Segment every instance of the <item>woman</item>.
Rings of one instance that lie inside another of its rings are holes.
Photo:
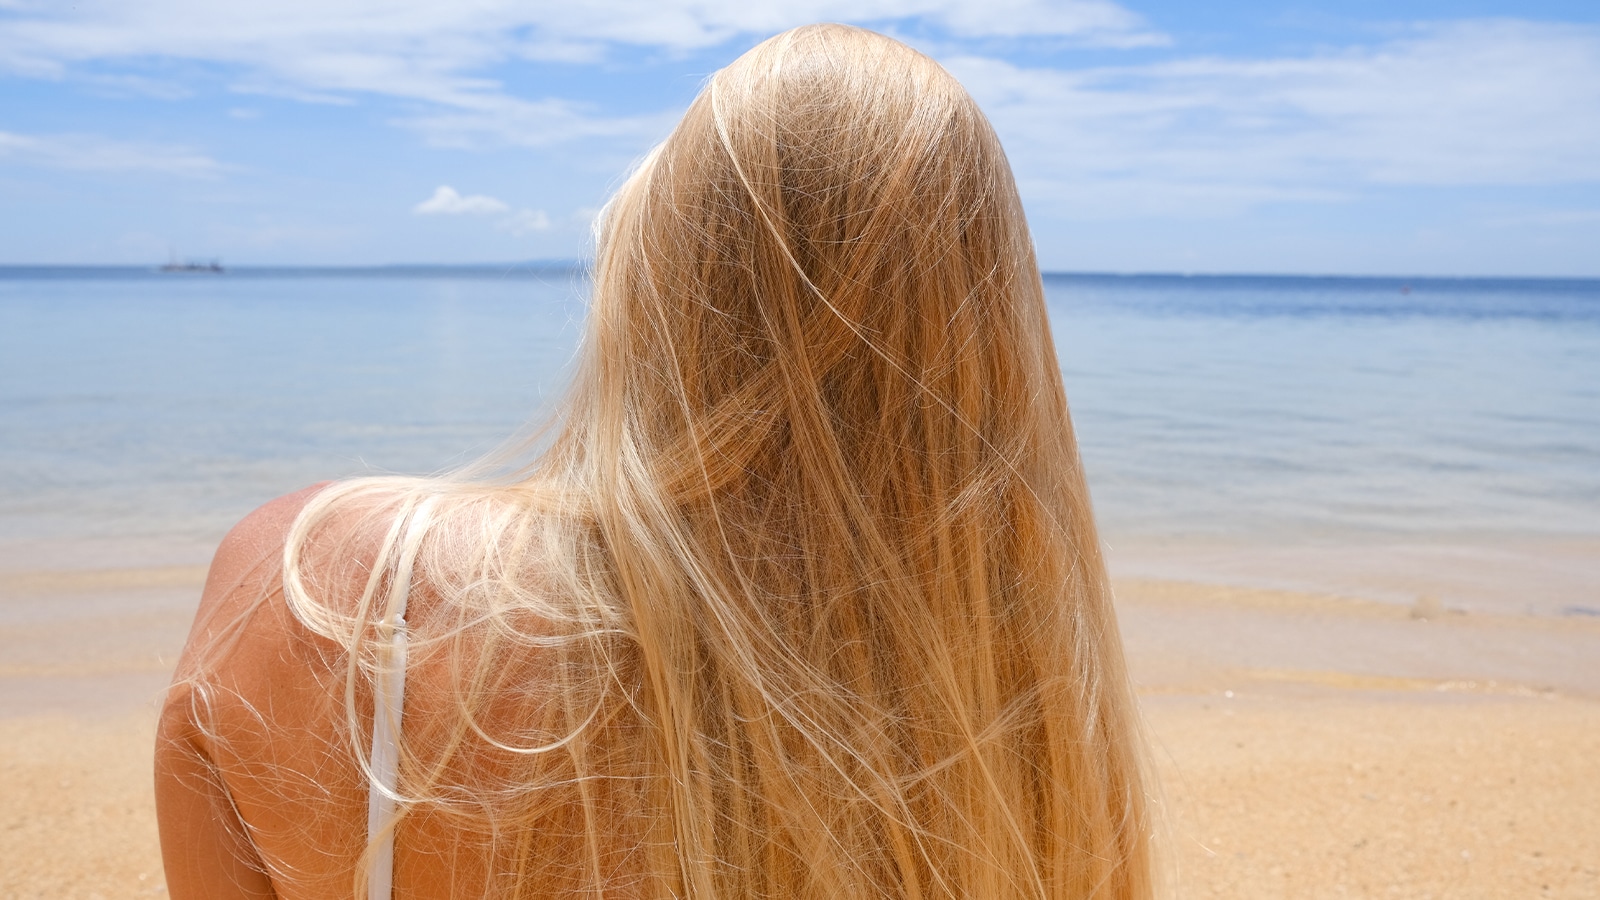
[[[513,479],[364,480],[313,489],[270,503],[240,524],[221,546],[162,722],[157,772],[162,836],[171,896],[448,896],[1125,898],[1150,895],[1150,830],[1134,708],[1023,213],[1001,148],[972,99],[934,62],[890,39],[844,26],[812,26],[772,38],[714,77],[671,136],[620,190],[601,219],[592,305],[578,374],[551,446]]]

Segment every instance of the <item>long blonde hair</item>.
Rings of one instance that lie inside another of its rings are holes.
[[[374,623],[397,584],[412,577],[435,611],[417,622],[413,666],[442,689],[409,697],[402,757],[400,845],[419,816],[473,838],[495,896],[604,892],[647,897],[1135,898],[1151,894],[1150,827],[1137,719],[1023,211],[1001,146],[975,103],[942,67],[900,43],[860,29],[822,24],[777,35],[714,76],[671,135],[621,188],[601,219],[587,332],[574,385],[550,447],[514,479],[354,482],[324,492],[300,515],[285,553],[285,594],[300,621],[348,649],[351,747],[365,748],[359,685],[380,664]],[[371,579],[358,603],[329,597],[311,562],[339,509],[394,523],[368,529]]]

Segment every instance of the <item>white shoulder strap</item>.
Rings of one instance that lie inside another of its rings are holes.
[[[368,900],[390,900],[392,894],[394,839],[398,793],[398,754],[405,689],[407,654],[406,607],[421,536],[427,527],[432,501],[428,499],[415,509],[406,530],[385,617],[377,624],[378,644],[378,665],[374,680],[374,697],[367,832],[369,847]]]

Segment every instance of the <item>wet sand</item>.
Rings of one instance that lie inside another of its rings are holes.
[[[1148,580],[1121,580],[1117,587],[1124,637],[1149,724],[1167,812],[1165,845],[1176,897],[1600,897],[1600,669],[1600,622],[1585,618],[1533,618],[1387,605],[1332,596]],[[155,897],[164,893],[149,777],[155,703],[182,643],[203,571],[183,568],[0,575],[0,776],[7,786],[0,810],[0,897]]]

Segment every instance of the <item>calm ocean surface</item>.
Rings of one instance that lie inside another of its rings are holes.
[[[1404,584],[1371,574],[1409,565],[1449,569],[1513,547],[1512,570],[1552,576],[1543,593],[1507,601],[1503,584],[1498,607],[1581,615],[1600,594],[1600,281],[1421,280],[1271,277],[1051,276],[1046,281],[1056,341],[1098,509],[1114,558],[1133,574],[1244,580],[1350,590],[1404,600]],[[584,284],[572,273],[519,270],[240,270],[221,276],[165,276],[141,270],[0,269],[0,570],[201,563],[225,529],[257,503],[317,480],[367,472],[427,472],[469,461],[525,424],[558,392],[581,330]]]

